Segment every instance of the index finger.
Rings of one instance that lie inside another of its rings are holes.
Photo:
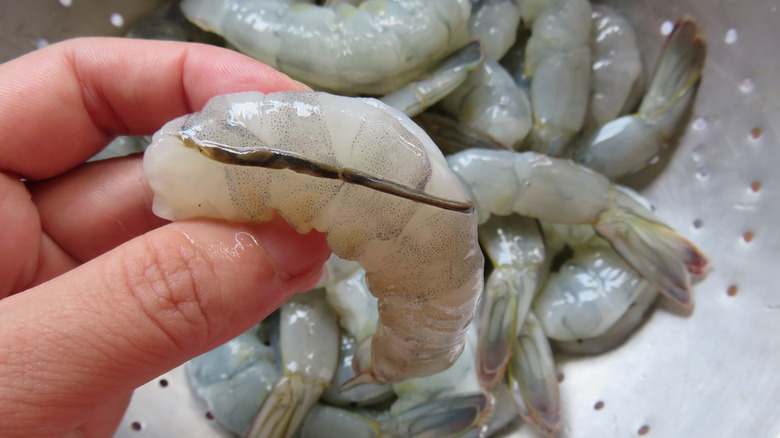
[[[55,44],[0,65],[0,169],[30,179],[49,178],[74,167],[93,155],[116,135],[149,135],[173,118],[199,110],[212,96],[243,91],[269,92],[307,89],[303,85],[259,62],[233,51],[199,44],[114,38],[80,38]]]

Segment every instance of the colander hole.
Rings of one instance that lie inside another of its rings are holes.
[[[743,233],[743,240],[747,243],[751,242],[754,238],[755,237],[753,232],[751,231],[747,231]]]
[[[563,381],[565,377],[563,373],[561,372],[560,371],[557,375],[557,379],[559,383]]]
[[[121,14],[115,12],[110,15],[110,21],[113,26],[118,27],[122,27],[124,24],[124,19]]]
[[[732,297],[736,295],[738,291],[738,287],[736,285],[732,285],[727,288],[727,295]]]
[[[650,427],[647,425],[643,425],[638,429],[637,434],[641,436],[646,435],[648,432],[649,434]]]
[[[762,186],[761,182],[757,181],[755,181],[751,183],[750,188],[752,192],[756,193],[760,191],[762,187]]]
[[[743,93],[749,93],[755,90],[755,84],[752,78],[744,78],[741,83],[740,81],[739,88]]]
[[[670,20],[665,20],[661,25],[660,29],[660,33],[665,36],[669,35],[672,31],[674,27],[674,23]]]
[[[604,402],[602,401],[597,401],[594,406],[594,410],[601,410],[604,406]]]
[[[206,418],[211,421],[212,419],[213,421],[215,417],[214,416],[210,411],[207,411],[205,415]]]
[[[724,40],[726,44],[731,44],[735,43],[738,39],[738,33],[736,29],[732,28],[726,32]]]
[[[143,427],[142,423],[135,421],[131,423],[131,429],[135,431],[140,431],[144,428]]]
[[[696,219],[693,221],[693,225],[694,229],[699,229],[703,227],[703,221],[700,219]]]
[[[751,129],[750,134],[750,138],[754,140],[758,140],[761,137],[763,133],[761,128],[759,127],[755,127]]]
[[[698,117],[700,118],[695,119],[693,123],[692,124],[692,128],[698,131],[702,131],[706,129],[708,125],[706,118],[702,117]]]
[[[160,387],[164,388],[168,386],[169,385],[169,381],[168,383],[167,379],[160,379],[159,382]]]

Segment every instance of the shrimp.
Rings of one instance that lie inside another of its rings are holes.
[[[486,49],[487,56],[496,60],[501,59],[515,42],[517,32],[520,22],[520,9],[516,4],[515,0],[472,0],[472,11],[469,21],[469,29],[471,38],[482,42]]]
[[[420,80],[408,84],[389,94],[378,99],[384,103],[400,110],[409,117],[413,117],[421,113],[426,109],[439,101],[450,93],[466,80],[470,73],[480,66],[484,59],[483,51],[479,42],[474,41],[455,52],[433,71]]]
[[[692,307],[691,275],[703,275],[708,264],[706,256],[693,244],[657,219],[651,212],[646,202],[627,188],[611,184],[606,177],[568,160],[530,152],[521,153],[491,150],[468,150],[447,157],[450,167],[463,181],[475,203],[480,222],[485,222],[491,214],[506,215],[513,212],[556,223],[593,225],[598,233],[608,241],[625,260],[656,288],[684,308]]]
[[[373,411],[361,410],[352,410],[324,405],[316,405],[304,422],[300,430],[299,438],[329,438],[335,436],[373,438],[420,438],[431,437],[454,438],[474,430],[481,431],[475,436],[484,436],[479,422],[483,420],[482,415],[492,407],[493,399],[489,394],[476,393],[474,394],[448,396],[414,406],[396,416],[385,412],[377,414]]]
[[[296,2],[265,0],[184,0],[181,6],[186,17],[199,26],[222,36],[239,50],[315,88],[343,94],[383,95],[391,92],[423,74],[439,61],[466,42],[470,12],[469,0],[366,0],[357,7],[344,3],[331,8]]]
[[[478,131],[486,134],[511,147],[520,143],[527,136],[532,124],[532,114],[529,100],[524,90],[517,85],[514,80],[498,62],[488,57],[482,65],[466,79],[466,81],[441,101],[441,106],[444,111],[457,119],[470,125]]]
[[[537,288],[541,274],[540,270],[545,259],[544,244],[540,228],[536,220],[518,215],[492,216],[479,227],[479,238],[484,250],[492,261],[494,268],[487,279],[479,312],[479,325],[476,363],[480,384],[487,388],[494,386],[503,377],[504,371],[511,355],[511,348],[518,331],[523,325]]]
[[[326,303],[323,291],[314,290],[303,294],[299,294],[284,303],[280,310],[279,346],[284,373],[266,396],[244,436],[248,438],[259,437],[291,437],[310,410],[319,399],[325,388],[330,386],[337,367],[339,347],[339,331],[334,312]]]
[[[582,127],[588,105],[591,62],[590,61],[590,42],[591,8],[588,0],[549,0],[545,9],[533,17],[532,33],[526,47],[524,68],[526,75],[532,78],[530,98],[534,114],[534,127],[530,139],[533,150],[559,156],[563,152],[566,145]]]
[[[583,136],[570,145],[567,156],[614,179],[630,174],[644,167],[660,152],[665,148],[690,105],[700,82],[706,54],[706,44],[697,23],[690,17],[678,21],[666,41],[648,89],[636,114],[618,118]]]
[[[644,321],[646,315],[658,296],[658,292],[652,288],[645,288],[617,321],[603,333],[595,337],[566,341],[550,340],[555,350],[567,354],[588,355],[599,354],[612,349],[624,342]]]
[[[648,289],[653,290],[652,286],[646,281],[618,255],[606,240],[597,236],[591,226],[584,225],[570,227],[583,229],[585,235],[590,234],[582,243],[567,242],[574,254],[554,273],[550,273],[535,299],[533,307],[546,334],[549,338],[562,341],[568,341],[600,336],[620,319],[639,295]],[[549,239],[555,234],[560,234],[557,230],[560,226],[550,224],[545,226],[545,236]]]
[[[260,93],[254,92],[215,97],[200,112],[171,121],[158,132],[144,157],[144,169],[154,194],[153,212],[170,220],[198,217],[220,218],[235,221],[265,221],[277,212],[301,233],[314,229],[327,233],[328,245],[338,257],[359,262],[366,272],[366,283],[378,299],[379,321],[371,342],[370,363],[356,375],[356,383],[395,381],[440,372],[456,360],[463,348],[466,331],[481,293],[483,258],[477,242],[477,219],[470,200],[433,142],[403,114],[374,99],[356,99],[315,92]]]
[[[630,23],[613,9],[605,5],[597,4],[593,6],[592,21],[592,35],[591,44],[592,62],[589,104],[585,124],[586,129],[599,127],[634,108],[641,97],[644,84],[641,58],[634,31]]]
[[[193,392],[205,403],[207,409],[224,428],[242,436],[249,428],[253,417],[262,403],[282,374],[281,366],[270,343],[270,332],[268,328],[274,318],[270,317],[243,334],[212,350],[191,360],[185,365]]]

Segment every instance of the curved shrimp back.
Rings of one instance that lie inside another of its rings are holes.
[[[331,8],[301,2],[262,0],[186,0],[181,3],[184,14],[197,25],[222,36],[240,51],[316,88],[347,94],[386,95],[423,73],[449,53],[467,41],[470,10],[469,0],[366,0],[357,7],[345,3]]]
[[[356,99],[315,92],[260,93],[254,92],[215,97],[200,112],[171,121],[158,132],[144,157],[144,168],[154,195],[153,212],[170,220],[200,217],[220,218],[235,221],[266,221],[277,212],[302,234],[312,229],[327,233],[329,246],[338,257],[358,261],[366,271],[366,284],[379,301],[379,322],[372,342],[371,365],[360,372],[361,381],[394,381],[431,374],[449,366],[462,352],[466,330],[474,312],[482,286],[483,257],[478,247],[476,221],[468,197],[433,142],[403,114],[374,99]]]
[[[708,264],[707,257],[693,244],[657,219],[639,196],[624,187],[614,185],[604,176],[571,161],[530,152],[521,153],[491,150],[467,150],[446,158],[450,167],[463,181],[475,202],[480,222],[485,222],[491,214],[506,215],[513,212],[555,223],[593,225],[598,233],[610,242],[620,255],[650,283],[682,307],[692,306],[691,275],[703,275]]]

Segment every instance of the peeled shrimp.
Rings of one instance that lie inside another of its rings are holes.
[[[471,10],[469,0],[366,0],[357,7],[343,3],[331,8],[298,2],[266,0],[184,0],[181,5],[184,14],[197,25],[221,35],[239,50],[315,88],[346,94],[382,95],[394,91],[422,74],[448,54],[465,43],[468,36],[468,22]]]
[[[613,179],[628,175],[644,167],[667,146],[691,104],[701,78],[706,54],[706,45],[698,25],[693,19],[687,18],[678,21],[665,44],[648,89],[636,113],[616,119],[586,134],[571,144],[567,153],[571,158]]]
[[[556,223],[593,225],[598,233],[608,241],[626,261],[657,289],[683,307],[692,307],[691,275],[703,275],[708,263],[706,256],[693,244],[657,219],[651,212],[646,202],[629,189],[611,184],[606,177],[571,161],[530,152],[521,153],[491,150],[469,150],[446,157],[450,167],[463,181],[475,202],[480,222],[485,222],[491,214],[506,215],[514,212]]]
[[[203,111],[168,122],[156,135],[144,158],[144,168],[154,195],[153,212],[170,220],[207,216],[235,221],[266,221],[277,212],[301,233],[314,229],[327,233],[328,244],[337,256],[358,261],[365,270],[368,287],[378,299],[379,323],[371,341],[371,363],[357,374],[357,383],[396,381],[441,371],[455,361],[463,349],[466,331],[482,289],[482,267],[484,262],[477,240],[476,218],[470,200],[433,142],[403,114],[374,99],[356,99],[314,92],[259,93],[253,92],[216,97],[208,102]]]

